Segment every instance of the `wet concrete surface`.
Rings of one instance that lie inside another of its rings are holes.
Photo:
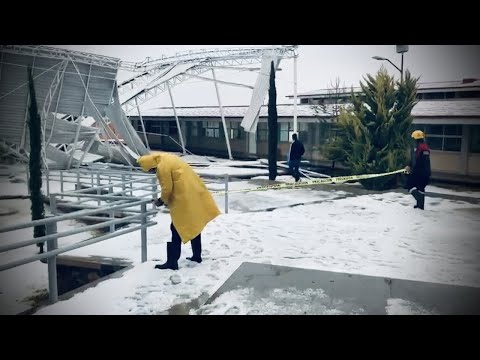
[[[252,297],[280,306],[284,308],[290,306],[292,311],[300,304],[288,302],[289,297],[279,297],[279,289],[300,294],[315,290],[320,290],[322,295],[314,298],[309,297],[310,301],[303,309],[305,314],[322,314],[336,310],[343,314],[386,315],[389,304],[392,299],[404,301],[414,305],[425,313],[443,315],[480,315],[480,288],[397,279],[324,271],[256,263],[244,262],[208,300],[205,305],[211,304],[224,293],[241,289],[253,289]]]

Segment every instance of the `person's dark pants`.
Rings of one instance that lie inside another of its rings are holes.
[[[177,262],[180,257],[181,251],[181,245],[182,243],[181,238],[172,222],[170,227],[172,234],[172,244],[174,251],[175,259]],[[201,233],[189,242],[191,242],[192,251],[193,255],[192,258],[188,258],[189,260],[193,260],[201,263]]]
[[[182,243],[181,238],[172,222],[170,226],[172,237],[171,242],[167,242],[167,260],[165,264],[155,266],[156,269],[167,269],[178,270],[178,261],[180,257],[181,253],[181,247]],[[192,240],[191,239],[191,244],[193,253],[193,257],[186,259],[200,263],[202,262],[201,253],[201,234],[200,234]]]
[[[172,251],[170,256],[167,251],[167,256],[169,257],[171,256],[173,261],[178,261],[180,257],[181,253],[181,243],[182,245],[181,239],[176,229],[173,224],[172,222],[170,226],[170,227],[172,235],[171,241],[171,245]]]
[[[415,204],[414,208],[418,208],[424,210],[425,200],[425,190],[426,186],[428,183],[428,179],[415,179],[414,177],[410,177],[408,180],[407,184],[407,188],[410,194],[414,197],[416,201],[416,206]]]
[[[291,160],[290,159],[289,164],[290,171],[296,182],[298,182],[300,178],[300,172],[299,170],[301,161],[299,160]]]

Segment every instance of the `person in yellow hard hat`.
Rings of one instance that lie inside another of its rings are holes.
[[[221,213],[209,191],[202,180],[186,162],[176,155],[158,152],[142,156],[136,160],[144,171],[148,172],[155,168],[161,188],[161,197],[155,202],[156,206],[168,205],[172,221],[170,227],[172,234],[172,241],[167,243],[167,260],[165,264],[155,266],[156,269],[167,269],[178,270],[178,262],[181,252],[181,243],[191,242],[193,256],[186,259],[202,263],[201,250],[201,233],[206,225]]]
[[[407,187],[408,190],[416,200],[416,205],[413,207],[424,210],[425,200],[425,188],[428,184],[431,176],[430,155],[430,150],[428,146],[425,142],[425,134],[419,130],[414,130],[411,135],[415,142],[415,147],[412,152],[410,164],[405,169],[408,174]]]

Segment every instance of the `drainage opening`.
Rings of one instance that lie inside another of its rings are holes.
[[[60,296],[74,290],[95,282],[127,267],[129,264],[123,261],[99,258],[83,258],[68,256],[59,256],[57,259],[57,277],[58,295]]]
[[[72,297],[77,293],[86,290],[89,286],[94,286],[99,282],[115,276],[121,276],[121,271],[132,266],[131,263],[123,259],[119,259],[96,257],[90,257],[86,258],[62,255],[57,257],[57,285],[59,300],[66,300]],[[45,306],[49,305],[49,298],[48,289],[42,289],[37,291],[29,297],[23,300],[30,304],[30,308],[17,315],[31,315],[41,308]],[[47,263],[46,259],[42,259],[42,263]]]

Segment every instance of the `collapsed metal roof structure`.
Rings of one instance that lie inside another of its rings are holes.
[[[126,62],[116,58],[38,45],[0,45],[0,148],[9,155],[24,160],[28,160],[29,142],[27,120],[30,98],[28,90],[28,68],[32,69],[37,101],[42,123],[43,148],[42,155],[45,167],[66,169],[103,158],[107,161],[134,165],[136,157],[149,151],[148,138],[143,130],[144,143],[127,118],[135,110],[141,118],[141,105],[168,90],[175,114],[175,105],[171,89],[191,78],[214,82],[225,132],[227,131],[219,94],[218,84],[247,87],[253,90],[251,103],[241,124],[248,131],[254,132],[263,100],[267,92],[271,60],[278,66],[281,59],[297,57],[297,46],[260,47],[190,51],[155,60],[148,60],[140,63]],[[258,71],[257,83],[253,86],[217,80],[215,69]],[[117,77],[119,69],[135,73],[133,77],[119,83]],[[183,137],[177,116],[176,117],[182,149],[186,152]],[[226,135],[226,143],[231,158],[229,141]],[[253,64],[261,64],[260,68],[248,67]],[[205,76],[208,71],[212,77]]]

